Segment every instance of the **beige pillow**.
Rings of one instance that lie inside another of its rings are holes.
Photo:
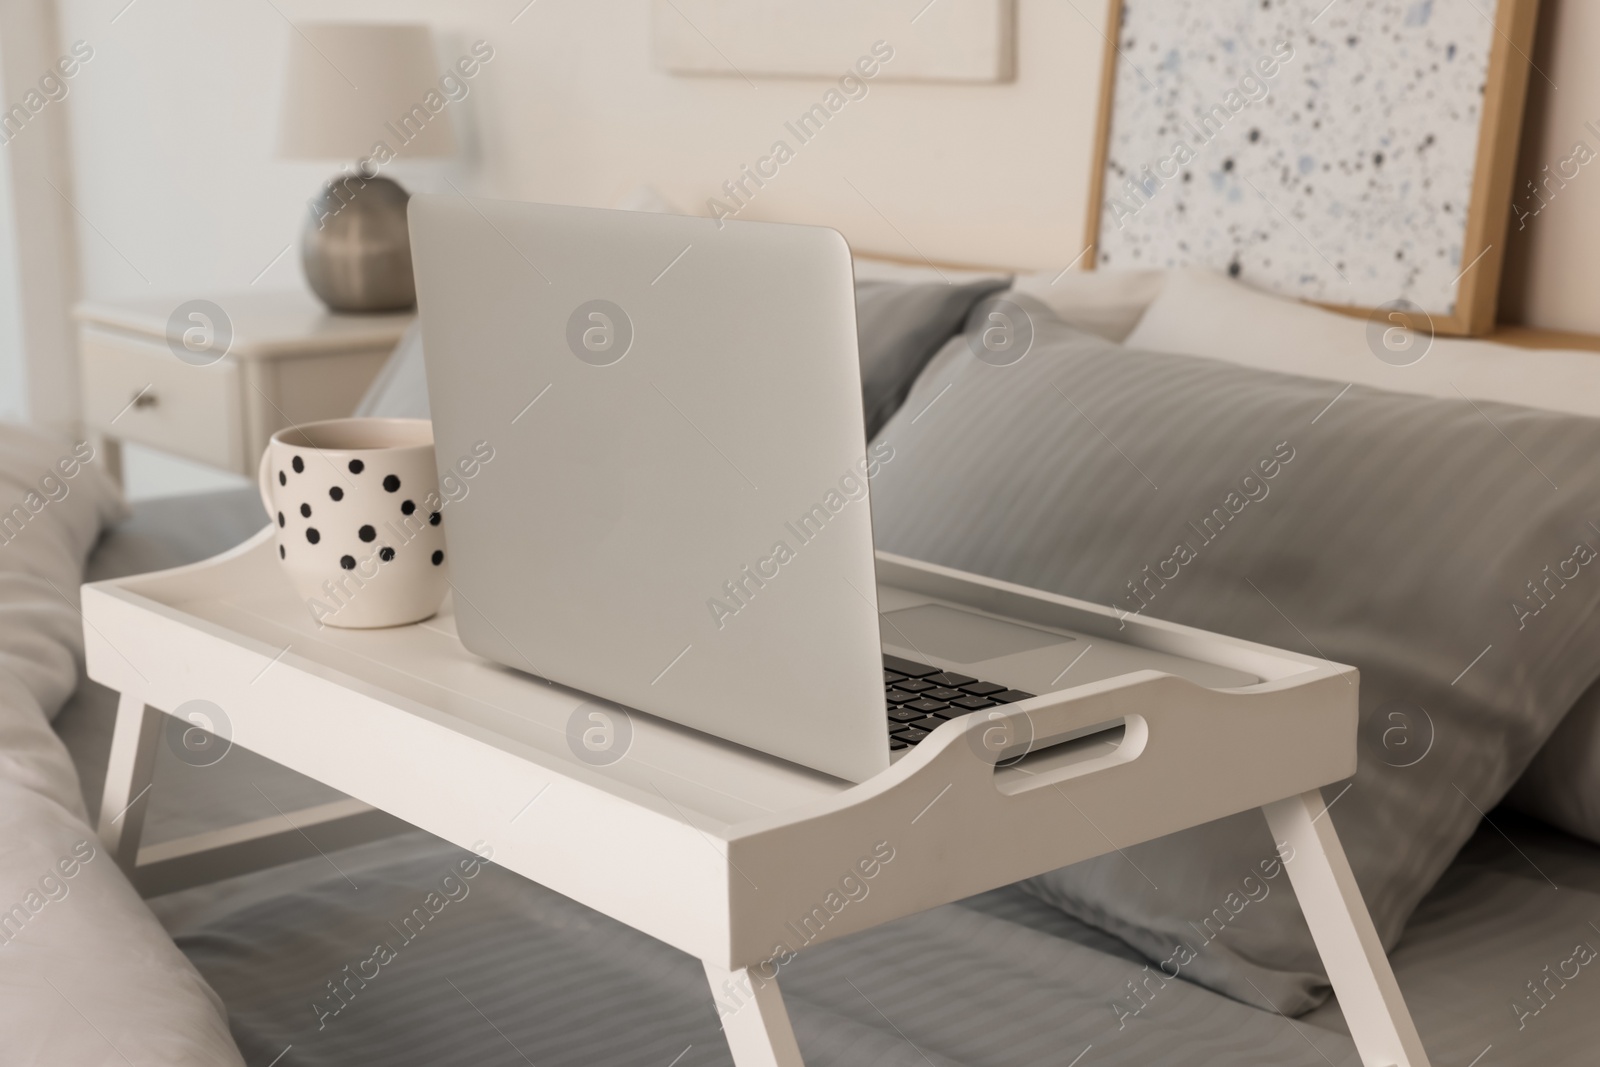
[[[1131,347],[1213,358],[1247,366],[1421,395],[1496,401],[1535,408],[1600,417],[1600,354],[1567,350],[1529,350],[1481,340],[1435,337],[1425,356],[1410,366],[1396,366],[1378,359],[1368,342],[1369,321],[1262,293],[1223,276],[1196,270],[1170,271],[1163,286],[1125,342]]]
[[[1007,277],[1010,272],[1002,270],[968,269],[904,261],[876,256],[869,253],[855,253],[853,259],[855,280],[860,281],[881,281],[907,283],[937,283],[958,285]]]
[[[1038,272],[1019,276],[1013,286],[1013,292],[1031,297],[1043,303],[1067,324],[1113,341],[1123,341],[1163,288],[1164,272],[1153,270],[1125,271],[1121,270],[1069,271]]]

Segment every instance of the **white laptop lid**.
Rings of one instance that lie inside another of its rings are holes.
[[[495,454],[446,511],[444,524],[459,632],[465,647],[486,657],[847,779],[861,780],[888,766],[867,474],[878,465],[865,449],[850,254],[843,237],[829,229],[425,195],[410,200],[410,228],[440,477],[486,442]]]

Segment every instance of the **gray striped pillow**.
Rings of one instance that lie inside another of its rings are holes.
[[[1332,812],[1381,936],[1392,948],[1408,917],[1488,810],[1499,801],[1600,667],[1600,420],[1496,404],[1399,394],[1123,347],[1065,326],[1040,305],[1030,305],[1033,346],[1017,363],[974,358],[978,321],[939,352],[881,435],[897,452],[871,487],[876,541],[885,550],[1353,664],[1361,670],[1360,767]],[[1250,812],[1047,874],[1028,883],[1031,892],[1123,939],[1156,962],[1193,954],[1182,975],[1241,1000],[1299,1014],[1327,995],[1326,977],[1289,888],[1262,875],[1275,850],[1261,815]]]
[[[855,289],[864,413],[867,438],[874,437],[903,402],[918,374],[949,338],[962,328],[962,324],[977,301],[1010,283],[1008,278],[998,277],[960,285],[858,280]]]

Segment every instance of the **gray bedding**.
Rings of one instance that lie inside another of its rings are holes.
[[[882,435],[897,455],[871,482],[874,542],[890,552],[1197,628],[1316,655],[1359,668],[1359,757],[1354,776],[1327,789],[1351,865],[1385,947],[1395,946],[1413,910],[1600,672],[1600,581],[1586,580],[1577,561],[1599,556],[1600,420],[1485,401],[1413,395],[1126,347],[1071,328],[1035,304],[1027,357],[999,366],[975,355],[976,333],[952,339],[932,361]],[[1126,940],[1154,960],[1180,959],[1183,976],[1237,999],[1300,1014],[1321,1004],[1329,984],[1293,898],[1254,873],[1277,856],[1262,819],[1252,811],[1053,872],[1027,883],[1043,899]],[[1546,568],[1545,602],[1531,596]]]
[[[412,913],[466,853],[419,832],[152,901],[174,938],[227,1002],[235,1036],[251,1064],[299,1065],[489,1063],[706,1065],[730,1063],[697,961],[492,865],[462,883],[467,892],[419,920]],[[1335,1003],[1293,1021],[1178,980],[1147,994],[1143,1010],[1126,1017],[1145,964],[1132,949],[1015,889],[1004,889],[809,951],[783,972],[786,996],[807,1063],[816,1067],[1219,1064],[1288,1067],[1357,1064]],[[1548,979],[1583,945],[1600,943],[1600,848],[1497,811],[1417,910],[1395,955],[1397,973],[1436,1064],[1584,1063],[1600,1041],[1600,976]],[[162,745],[150,816],[149,839],[158,840],[329,798],[322,787],[237,748],[211,768],[187,767]],[[228,548],[261,524],[259,504],[249,492],[147,504],[103,542],[92,563],[95,577],[175,564]],[[59,720],[90,792],[98,794],[113,704],[88,682]],[[1529,981],[1546,981],[1536,1001]]]

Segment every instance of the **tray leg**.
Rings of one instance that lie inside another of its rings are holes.
[[[1275,839],[1293,847],[1293,858],[1285,867],[1335,991],[1363,1065],[1373,1067],[1429,1067],[1429,1061],[1330,818],[1320,790],[1314,790],[1267,805],[1263,809]]]
[[[116,863],[131,876],[135,866],[153,777],[157,743],[160,733],[163,715],[157,708],[147,706],[140,695],[124,693],[120,696],[97,827],[98,835]]]
[[[707,960],[704,966],[736,1067],[804,1067],[776,979],[764,980],[751,974],[748,968],[729,971]]]

